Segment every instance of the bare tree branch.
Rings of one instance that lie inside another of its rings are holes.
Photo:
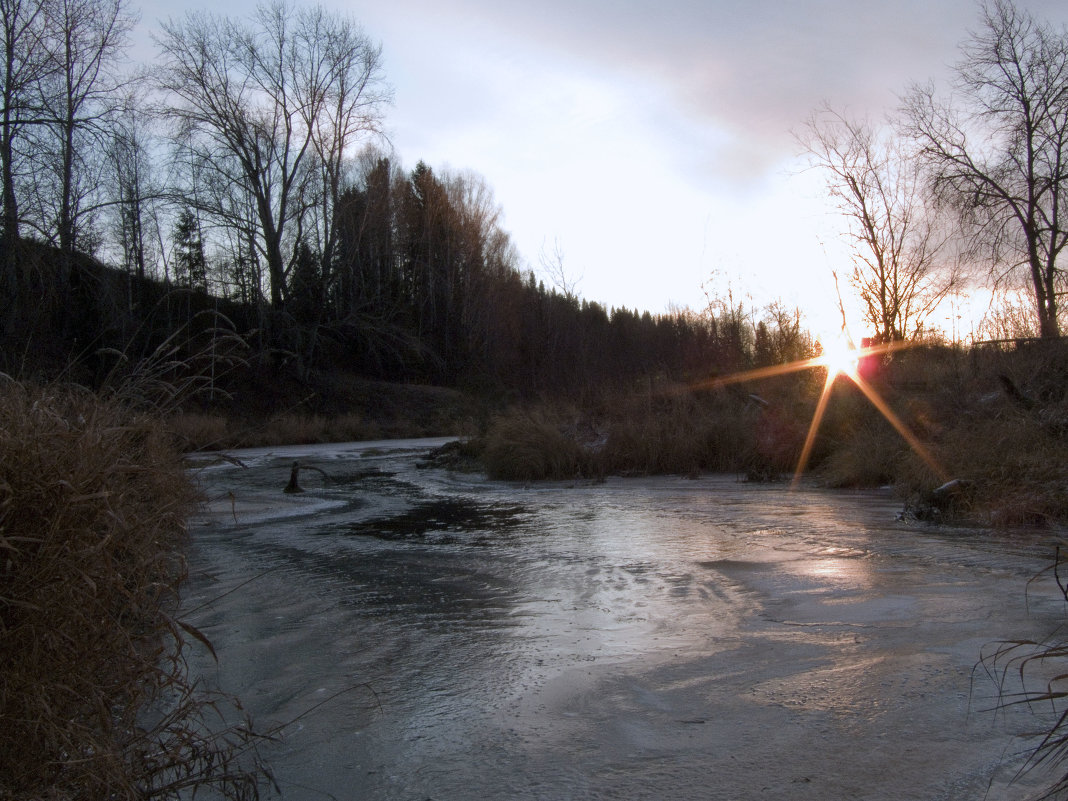
[[[965,43],[963,60],[957,67],[957,105],[937,99],[931,86],[913,86],[906,99],[907,133],[918,145],[932,186],[940,198],[955,210],[969,238],[982,246],[989,256],[992,274],[1006,271],[1025,275],[1032,292],[1041,337],[1059,337],[1058,296],[1063,292],[1064,274],[1056,262],[1068,241],[1064,205],[1068,182],[1068,33],[1038,21],[1006,0],[995,0],[984,8],[982,28]]]
[[[812,115],[798,138],[825,175],[828,191],[847,223],[847,234],[853,242],[854,260],[852,282],[864,306],[866,320],[874,326],[881,341],[890,342],[919,334],[927,317],[955,285],[956,273],[945,261],[949,236],[940,230],[937,216],[925,201],[917,164],[886,131],[878,131],[868,120],[854,120],[826,106]]]

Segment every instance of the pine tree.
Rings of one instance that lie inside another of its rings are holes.
[[[188,208],[181,212],[175,225],[173,236],[175,252],[175,281],[181,286],[191,289],[207,290],[207,263],[199,223],[193,212]]]

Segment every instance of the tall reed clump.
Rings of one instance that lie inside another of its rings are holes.
[[[564,428],[553,413],[540,411],[536,412],[517,412],[503,417],[494,423],[483,439],[481,458],[490,478],[504,480],[537,480],[570,479],[588,472],[588,453]]]
[[[622,399],[615,404],[609,421],[608,434],[603,456],[607,472],[625,474],[690,474],[710,470],[717,471],[746,470],[758,461],[755,445],[757,426],[761,413],[758,406],[749,407],[744,401],[721,392],[700,393],[675,388],[661,393],[639,394]]]
[[[212,723],[218,698],[199,697],[187,674],[183,652],[199,632],[172,617],[186,569],[183,553],[186,517],[195,501],[195,492],[170,442],[152,414],[134,412],[119,399],[102,399],[85,390],[68,386],[32,387],[4,378],[0,390],[0,799],[118,799],[175,798],[185,789],[210,785],[227,798],[252,798],[258,793],[257,773],[239,766],[256,740],[248,727]]]

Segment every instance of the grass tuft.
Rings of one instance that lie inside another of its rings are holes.
[[[1068,759],[1068,711],[1064,705],[1068,695],[1068,674],[1063,667],[1068,660],[1068,643],[1059,631],[1053,637],[1043,640],[1020,639],[995,642],[982,653],[979,665],[993,681],[997,690],[996,708],[1003,709],[1023,705],[1034,711],[1044,708],[1052,715],[1053,723],[1028,755],[1016,777],[1042,767],[1054,773],[1056,777],[1039,799],[1064,798],[1068,793],[1068,772],[1062,767]],[[1042,578],[1047,573],[1052,573],[1062,595],[1068,602],[1068,584],[1063,573],[1065,564],[1061,545],[1057,545],[1052,565],[1031,580]]]

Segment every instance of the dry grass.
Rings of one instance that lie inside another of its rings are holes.
[[[489,477],[502,480],[534,480],[569,479],[584,474],[589,468],[587,451],[565,430],[558,415],[545,410],[534,412],[516,412],[502,417],[494,423],[482,441],[481,457]]]
[[[878,420],[865,419],[862,424],[854,427],[850,434],[829,451],[819,468],[819,475],[822,482],[828,486],[838,488],[851,487],[874,487],[895,483],[911,463],[908,453],[908,447],[899,434],[888,425]]]
[[[963,479],[973,490],[938,517],[942,520],[1013,526],[1068,521],[1068,359],[1068,345],[1053,343],[1006,351],[922,347],[893,354],[871,377],[871,384],[914,438],[935,457],[935,463],[926,462],[857,388],[840,378],[832,395],[808,464],[827,485],[852,487],[894,484],[902,496],[918,500],[949,478]],[[630,395],[603,398],[582,411],[562,413],[550,407],[498,419],[485,439],[485,459],[491,476],[528,480],[614,474],[693,474],[705,471],[731,471],[762,479],[791,474],[796,467],[824,377],[799,374],[708,391],[649,386]]]
[[[382,427],[358,413],[341,414],[334,416],[295,413],[281,414],[260,423],[245,420],[241,421],[215,413],[185,411],[168,416],[165,421],[167,429],[174,438],[180,450],[191,451],[246,447],[267,447],[283,445],[354,441],[382,438]]]
[[[165,420],[167,428],[175,439],[180,449],[186,451],[212,450],[239,446],[239,438],[231,429],[230,420],[221,414],[183,411],[170,416]]]
[[[166,416],[166,424],[184,451],[401,438],[475,434],[488,412],[478,400],[459,391],[443,388],[362,380],[353,376],[316,374],[308,385],[280,379],[275,387],[262,375],[253,383],[248,376],[254,371],[246,369],[221,400],[208,401],[202,387],[196,398]]]
[[[947,476],[969,480],[975,489],[957,514],[963,520],[998,526],[1041,525],[1068,520],[1068,368],[1068,348],[1064,342],[1038,343],[1010,351],[982,349],[933,360],[937,370],[927,365],[925,383],[910,382],[908,396],[921,411],[912,415],[915,428],[929,444]],[[899,475],[899,483],[914,492],[931,484],[931,478],[918,471]]]
[[[1064,519],[1068,513],[1068,462],[1064,455],[1068,442],[1044,425],[1040,414],[1009,408],[996,414],[983,410],[963,415],[958,423],[944,433],[937,451],[951,475],[964,477],[976,483],[975,499],[965,515],[975,521],[1002,526],[1042,524]]]
[[[966,481],[969,492],[954,496],[952,508],[939,509],[938,520],[1004,526],[1044,524],[1068,520],[1068,388],[1068,348],[1056,343],[1022,351],[964,350],[924,348],[898,353],[871,379],[875,389],[914,436],[934,457],[935,465],[928,464],[856,389],[845,386],[833,395],[822,430],[825,449],[818,461],[818,475],[831,486],[864,486],[893,483],[912,508],[922,508],[933,490],[949,478]]]
[[[271,419],[262,426],[244,435],[245,443],[266,446],[336,442],[377,439],[382,436],[381,428],[358,413],[346,413],[334,416],[295,414],[282,415]]]
[[[480,442],[482,460],[490,477],[511,480],[598,478],[605,475],[696,474],[709,471],[736,471],[761,480],[791,472],[801,451],[806,429],[795,402],[778,396],[771,402],[755,400],[743,391],[694,391],[684,387],[672,387],[659,391],[642,391],[630,396],[602,399],[594,408],[579,411],[548,406],[503,415],[494,422]]]
[[[637,396],[616,405],[609,419],[609,433],[603,456],[605,472],[652,474],[670,473],[687,475],[707,471],[746,470],[759,460],[756,445],[757,421],[764,415],[761,406],[721,393],[696,393],[683,389],[663,394]]]
[[[187,679],[183,651],[200,634],[172,617],[184,575],[185,519],[196,497],[172,444],[152,415],[135,412],[117,397],[107,401],[74,387],[33,388],[5,379],[0,386],[0,720],[0,799],[104,799],[176,798],[183,788],[211,786],[230,798],[256,797],[258,776],[237,764],[256,738],[246,726],[229,727],[212,718],[221,699],[200,697]]]

